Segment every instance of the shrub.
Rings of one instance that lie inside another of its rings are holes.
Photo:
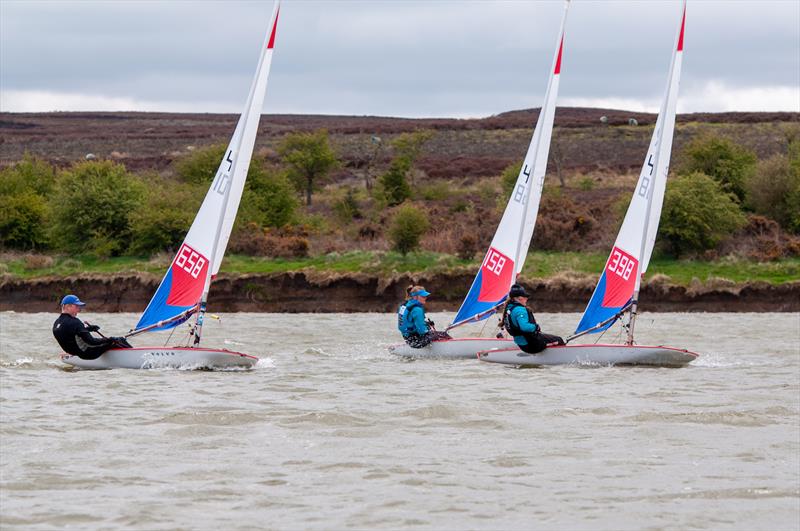
[[[213,180],[219,168],[226,150],[226,144],[216,144],[199,149],[177,160],[175,164],[175,170],[180,179],[189,184],[203,184],[208,187]]]
[[[26,153],[21,161],[0,171],[0,195],[12,195],[30,192],[46,197],[52,190],[55,180],[55,170],[48,162],[34,157]]]
[[[202,192],[206,186],[193,186],[174,182],[168,183],[156,176],[148,177],[143,206],[130,214],[131,234],[131,242],[128,251],[134,254],[150,255],[161,252],[171,252],[176,251],[190,227],[202,200]]]
[[[144,191],[141,183],[131,178],[124,166],[108,161],[89,161],[76,164],[59,176],[50,204],[53,217],[51,240],[54,245],[68,252],[93,254],[102,257],[119,254],[128,247],[131,234],[130,218],[133,212],[140,207]]]
[[[388,233],[389,238],[392,245],[392,249],[400,252],[404,255],[418,248],[421,237],[429,228],[430,224],[426,213],[412,205],[408,204],[400,207],[396,212],[392,220]]]
[[[561,189],[557,189],[543,195],[531,246],[538,250],[574,250],[582,240],[597,223],[585,204],[577,204],[570,199],[557,192]]]
[[[457,256],[463,260],[468,260],[473,258],[478,251],[478,239],[474,234],[468,233],[461,236],[458,243]]]
[[[252,160],[251,165],[242,199],[237,225],[241,226],[249,222],[255,222],[262,226],[276,228],[280,228],[293,222],[298,204],[295,190],[286,173],[274,168],[265,169],[260,161]]]
[[[507,167],[501,174],[501,186],[502,194],[500,199],[503,203],[504,206],[514,190],[518,177],[522,168],[522,162],[518,162]]]
[[[47,203],[43,197],[31,191],[27,191],[12,195],[0,195],[0,243],[6,247],[24,250],[41,249],[46,247],[48,243],[48,237],[45,229],[47,212]]]
[[[362,219],[363,215],[356,197],[355,191],[352,187],[348,187],[344,195],[338,200],[333,203],[333,210],[342,222],[348,223],[356,219]]]
[[[786,230],[796,233],[800,233],[800,164],[793,165],[788,157],[777,154],[768,159],[760,162],[755,173],[748,180],[746,184],[747,192],[747,204],[757,213],[774,219]]]
[[[382,175],[379,179],[380,188],[379,192],[386,201],[389,206],[394,206],[400,204],[411,196],[411,189],[406,179],[406,175],[410,168],[410,164],[404,159],[399,158],[393,160],[387,172]]]
[[[724,190],[718,182],[703,173],[697,172],[680,176],[672,180],[667,189],[660,224],[659,239],[673,255],[680,256],[690,252],[701,252],[715,247],[727,236],[745,224],[746,220],[733,196]]]
[[[711,177],[721,184],[723,191],[733,194],[739,202],[743,201],[745,196],[745,184],[750,175],[754,172],[757,160],[755,154],[749,150],[725,138],[709,134],[697,138],[686,146],[683,153],[683,162],[681,166],[681,173],[685,174],[699,172]]]
[[[232,252],[256,256],[262,256],[276,258],[300,258],[308,256],[309,248],[308,239],[302,236],[288,234],[268,229],[264,230],[254,223],[250,223],[242,230],[236,232],[231,239],[229,248]]]

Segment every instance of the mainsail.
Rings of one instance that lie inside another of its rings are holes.
[[[681,20],[672,57],[666,90],[646,157],[633,196],[617,238],[599,281],[575,333],[599,332],[609,328],[629,305],[635,305],[642,276],[646,272],[654,246],[663,203],[670,160],[673,137],[682,58],[686,6],[684,1]]]
[[[449,329],[462,324],[487,318],[500,303],[504,302],[510,288],[523,268],[535,227],[544,181],[552,132],[559,81],[566,20],[570,1],[566,1],[564,11],[544,100],[530,144],[512,193],[498,227],[483,261],[470,289]]]
[[[276,33],[280,2],[276,2],[271,19],[270,30],[264,42],[257,68],[244,109],[209,190],[185,238],[153,297],[141,317],[134,331],[159,330],[175,327],[204,305],[211,279],[219,271],[241,198],[251,158],[267,85]]]

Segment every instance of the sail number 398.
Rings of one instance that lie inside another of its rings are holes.
[[[175,265],[190,274],[193,278],[197,278],[206,263],[206,259],[186,245],[184,245],[179,252],[175,262]]]
[[[608,263],[607,270],[614,273],[627,281],[629,278],[636,264],[636,260],[620,251],[616,247],[613,251]]]

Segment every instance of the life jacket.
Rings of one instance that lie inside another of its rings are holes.
[[[402,304],[399,308],[397,316],[398,318],[398,323],[397,327],[401,334],[405,337],[416,331],[414,327],[413,322],[409,319],[412,309],[416,307],[422,307],[422,304],[418,301],[414,299],[409,299]]]
[[[515,301],[509,301],[504,309],[503,320],[503,326],[508,333],[513,336],[522,336],[526,338],[534,338],[539,334],[540,330],[530,309]],[[532,333],[522,331],[516,323],[511,318],[511,311],[518,306],[522,306],[526,310],[529,322],[537,326],[536,331]]]

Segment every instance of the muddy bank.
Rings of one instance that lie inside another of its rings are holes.
[[[366,275],[295,272],[270,274],[220,276],[211,286],[209,309],[216,312],[394,312],[409,283],[420,283],[433,293],[428,305],[431,312],[457,310],[473,279],[473,275],[402,275],[386,278]],[[160,277],[144,274],[110,276],[90,275],[29,280],[7,279],[0,283],[0,311],[35,312],[55,312],[63,294],[74,293],[90,303],[92,312],[142,312],[157,287]],[[800,312],[800,281],[776,285],[760,282],[740,284],[722,280],[679,286],[670,283],[667,278],[655,276],[643,286],[640,298],[643,311],[674,312]],[[564,276],[541,280],[536,279],[522,282],[532,293],[531,301],[537,312],[578,312],[583,310],[595,286],[596,278],[575,276]]]

